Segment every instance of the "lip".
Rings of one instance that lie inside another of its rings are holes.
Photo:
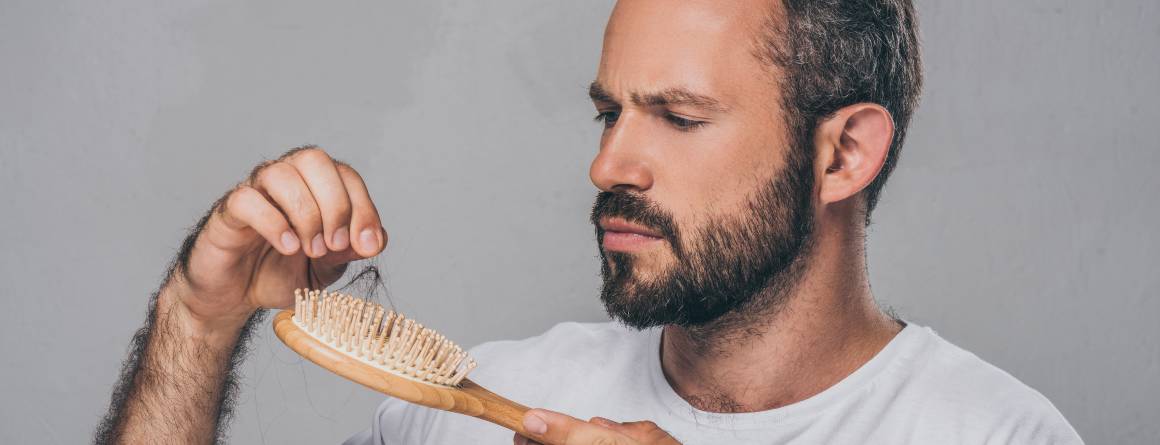
[[[602,218],[599,225],[604,231],[602,242],[602,246],[605,250],[627,252],[639,251],[653,247],[664,240],[663,236],[657,231],[632,223],[620,218]]]
[[[612,217],[608,217],[600,219],[600,226],[606,232],[615,232],[639,235],[654,238],[664,238],[662,234],[650,228],[629,222],[625,219]]]

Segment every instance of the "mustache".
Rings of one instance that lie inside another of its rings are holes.
[[[590,217],[592,223],[596,228],[598,240],[602,240],[604,231],[599,224],[601,219],[607,217],[620,217],[632,223],[641,225],[657,231],[667,239],[676,242],[679,238],[679,234],[671,214],[657,204],[640,194],[624,192],[600,192],[597,196]]]

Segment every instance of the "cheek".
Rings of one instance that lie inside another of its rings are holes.
[[[654,197],[672,212],[677,224],[685,235],[691,234],[704,225],[744,211],[753,194],[779,171],[784,162],[781,158],[783,147],[780,142],[763,134],[746,133],[739,128],[716,128],[706,131],[683,134],[668,141],[667,148],[661,155],[654,170]]]

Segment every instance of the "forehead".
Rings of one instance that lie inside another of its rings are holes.
[[[621,0],[616,5],[605,32],[603,52],[597,77],[599,82],[613,92],[683,88],[716,96],[723,100],[738,99],[753,93],[752,89],[770,85],[767,68],[755,56],[757,38],[771,11],[769,0]]]

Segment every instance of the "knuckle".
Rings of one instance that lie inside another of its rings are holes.
[[[355,169],[348,164],[344,163],[336,163],[336,167],[341,175],[349,175],[350,177],[359,181],[363,181],[362,180],[361,174]]]
[[[330,163],[331,160],[328,154],[324,151],[320,149],[308,149],[300,152],[297,157],[303,162],[312,163]]]
[[[253,195],[256,194],[260,195],[257,191],[240,183],[220,198],[216,204],[215,211],[219,218],[229,226],[233,226],[248,225],[253,223],[247,221],[247,206],[253,206]]]
[[[286,169],[291,167],[280,161],[272,161],[261,164],[260,168],[256,168],[252,176],[254,184],[268,184],[280,176],[284,176],[287,172]]]
[[[321,148],[315,145],[304,145],[290,150],[283,154],[279,159],[287,160],[291,159],[309,162],[329,161],[330,159],[329,155]]]
[[[266,160],[258,164],[252,168],[247,178],[247,183],[251,184],[256,183],[259,177],[265,169],[271,165],[279,161],[270,160]]]
[[[219,211],[224,214],[229,213],[231,209],[236,208],[240,200],[245,199],[248,192],[253,190],[244,185],[237,185],[223,199],[219,207]]]

